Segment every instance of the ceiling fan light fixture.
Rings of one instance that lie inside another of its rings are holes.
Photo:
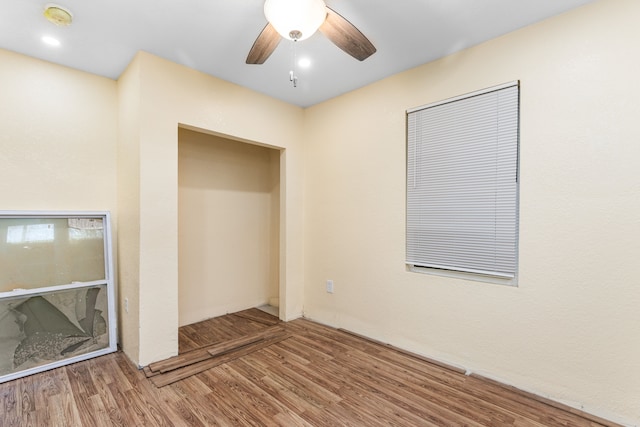
[[[282,37],[292,40],[303,40],[313,35],[326,19],[327,13],[326,5],[323,0],[266,0],[264,7],[264,12],[265,16],[270,23]]]

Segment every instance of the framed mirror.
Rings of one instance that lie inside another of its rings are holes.
[[[0,211],[0,382],[6,381],[116,351],[117,347],[114,277],[112,257],[110,217],[109,212],[34,212]]]

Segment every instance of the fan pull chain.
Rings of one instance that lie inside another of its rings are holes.
[[[293,65],[292,69],[289,73],[289,78],[292,83],[294,88],[296,88],[298,80],[296,69],[297,58],[296,55],[296,45],[298,40],[301,35],[300,31],[291,31],[289,35],[294,42],[292,54],[293,58]]]

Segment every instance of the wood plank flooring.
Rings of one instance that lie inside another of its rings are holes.
[[[319,325],[308,320],[300,319],[277,325],[287,331],[287,338],[247,353],[163,387],[157,387],[120,352],[23,378],[0,385],[0,426],[359,426],[605,426],[617,425],[479,378],[474,377],[353,334]],[[184,354],[213,345],[224,346],[223,341],[240,339],[261,332],[277,323],[254,310],[238,315],[228,315],[180,329],[180,353]]]

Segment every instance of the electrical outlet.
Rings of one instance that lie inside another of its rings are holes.
[[[329,293],[334,293],[334,285],[333,280],[327,280],[326,283],[326,292]]]
[[[128,298],[124,298],[124,308],[126,313],[129,313],[129,302]]]

